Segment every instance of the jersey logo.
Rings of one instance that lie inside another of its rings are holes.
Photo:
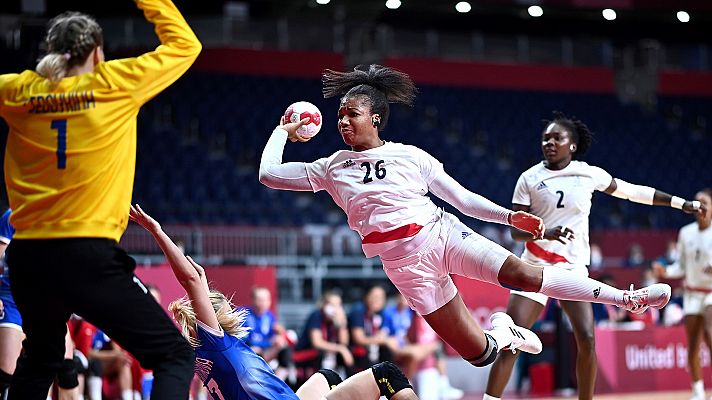
[[[347,168],[352,166],[356,164],[355,163],[353,160],[349,159],[350,160],[346,160],[342,165],[343,168]]]
[[[471,235],[473,233],[469,232],[463,232],[461,233],[462,235],[462,239],[464,239]]]
[[[601,287],[600,287],[598,288],[597,288],[593,290],[594,298],[595,299],[597,299],[599,296],[601,291]]]
[[[547,186],[545,182],[542,181],[537,185],[536,190],[540,191],[541,190],[547,189],[548,186]]]

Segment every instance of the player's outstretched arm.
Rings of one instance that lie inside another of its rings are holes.
[[[452,205],[465,215],[475,218],[490,222],[494,222],[512,226],[529,233],[534,238],[541,238],[543,234],[545,227],[543,222],[540,218],[528,213],[521,211],[514,212],[498,205],[482,196],[466,189],[453,178],[443,171],[439,171],[429,186],[429,190],[436,196]]]
[[[297,133],[297,129],[310,120],[306,118],[298,122],[285,124],[283,118],[280,125],[275,128],[268,141],[263,151],[261,158],[259,172],[259,181],[264,185],[271,188],[276,189],[300,191],[312,191],[312,186],[307,175],[305,163],[296,162],[282,163],[282,158],[286,140],[305,142],[310,138],[303,138]]]
[[[169,0],[135,0],[137,7],[143,11],[145,18],[155,26],[155,31],[161,43],[156,49],[134,58],[127,58],[109,61],[103,65],[108,78],[117,86],[127,91],[139,104],[143,104],[174,82],[191,66],[198,56],[202,49],[202,45],[173,2]]]
[[[130,208],[130,219],[138,224],[151,233],[166,257],[177,280],[186,291],[191,300],[197,319],[215,330],[219,330],[220,328],[216,315],[209,297],[209,288],[204,269],[191,258],[184,255],[181,251],[162,229],[159,223],[144,211],[137,203]]]
[[[629,183],[618,178],[613,178],[609,186],[604,192],[618,198],[626,199],[634,202],[649,205],[654,205],[667,206],[683,210],[684,212],[692,214],[705,212],[705,207],[697,200],[689,201],[679,197],[671,195],[651,187],[633,184]]]

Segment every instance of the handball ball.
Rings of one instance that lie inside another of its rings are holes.
[[[322,115],[319,109],[312,103],[304,101],[300,101],[292,104],[286,110],[284,115],[287,122],[298,122],[308,117],[308,122],[297,130],[299,135],[306,138],[310,138],[316,135],[322,127]]]

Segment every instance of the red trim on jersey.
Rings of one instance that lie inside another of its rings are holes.
[[[707,288],[695,287],[685,285],[685,289],[691,291],[706,293],[712,293],[712,289]]]
[[[365,236],[362,241],[363,244],[370,244],[381,243],[415,236],[424,226],[412,223],[412,224],[405,225],[387,232],[373,232]]]
[[[567,263],[571,263],[563,256],[558,254],[544,249],[533,242],[526,242],[525,246],[528,251],[538,258],[544,261],[551,263],[560,263],[562,262]]]

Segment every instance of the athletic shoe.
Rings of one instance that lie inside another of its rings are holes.
[[[659,309],[665,306],[669,301],[671,297],[671,287],[667,284],[657,283],[634,291],[632,283],[629,291],[624,291],[624,305],[619,306],[635,314],[642,314],[650,307]]]
[[[502,351],[507,350],[511,350],[514,354],[517,349],[532,354],[538,354],[542,351],[543,345],[537,335],[528,329],[517,326],[509,315],[503,312],[495,312],[490,318],[492,326],[492,331],[500,331],[507,332],[511,337],[511,344],[501,349]]]

